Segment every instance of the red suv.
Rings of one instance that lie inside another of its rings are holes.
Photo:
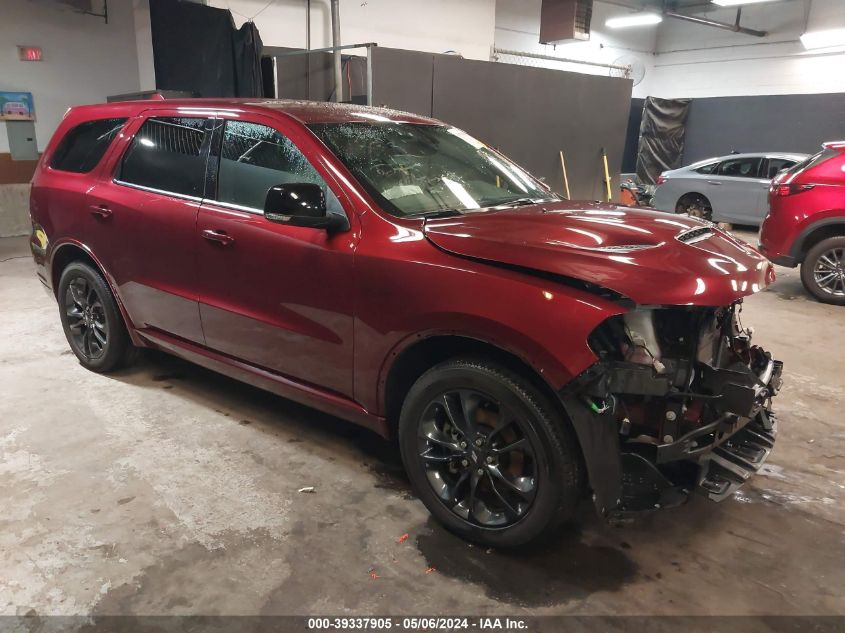
[[[779,175],[772,183],[769,194],[769,212],[762,226],[760,236],[760,249],[771,261],[791,268],[801,264],[801,279],[808,292],[822,302],[845,306],[845,142],[825,143],[820,152]]]
[[[39,277],[55,296],[68,342],[81,363],[95,372],[111,371],[127,361],[134,349],[151,346],[396,438],[412,485],[429,510],[452,531],[494,547],[523,544],[554,529],[586,494],[607,518],[679,503],[694,489],[717,500],[727,497],[762,465],[773,446],[776,424],[769,405],[780,384],[781,364],[754,344],[739,319],[742,297],[761,290],[773,279],[773,267],[757,251],[701,220],[605,204],[567,202],[498,152],[460,130],[434,120],[388,110],[320,103],[189,100],[120,103],[72,108],[42,156],[31,187],[32,247]]]

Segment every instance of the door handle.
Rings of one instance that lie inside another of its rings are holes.
[[[111,217],[112,213],[111,209],[110,209],[104,205],[91,205],[89,209],[91,214],[103,218],[107,218]]]
[[[219,231],[210,229],[202,230],[202,237],[207,240],[219,243],[223,245],[228,245],[234,242],[234,238],[229,235],[224,231]]]
[[[708,184],[713,185],[721,186],[722,183],[718,181],[716,181],[708,180],[707,182]]]

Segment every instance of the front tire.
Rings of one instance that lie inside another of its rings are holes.
[[[81,365],[92,371],[104,373],[118,369],[131,360],[134,351],[116,301],[108,285],[98,270],[83,262],[72,262],[63,271],[59,282],[57,295],[62,325],[69,344]]]
[[[845,236],[838,236],[823,240],[810,249],[801,265],[801,280],[806,290],[819,301],[836,305],[845,305]]]
[[[581,490],[581,464],[577,442],[565,421],[544,395],[530,382],[514,372],[486,360],[456,359],[439,364],[421,376],[408,393],[400,415],[399,436],[402,459],[415,492],[434,516],[449,530],[469,540],[491,547],[515,547],[544,537],[573,515]]]

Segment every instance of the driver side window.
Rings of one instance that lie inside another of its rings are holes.
[[[286,137],[274,129],[260,124],[227,120],[225,125],[220,154],[217,191],[217,201],[263,212],[265,199],[269,189],[280,184],[301,183],[317,184],[324,190],[328,213],[343,213],[340,202],[319,174],[297,147]]]

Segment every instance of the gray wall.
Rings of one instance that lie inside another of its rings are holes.
[[[607,150],[614,199],[618,196],[618,183],[630,106],[632,84],[630,80],[589,75],[507,64],[468,60],[448,55],[438,55],[377,47],[373,61],[374,103],[431,116],[461,128],[500,150],[561,193],[563,189],[559,150],[565,154],[572,198],[597,199],[604,197],[601,147]]]
[[[704,98],[693,99],[688,117],[683,165],[713,156],[728,154],[733,150],[741,152],[776,151],[816,153],[823,141],[845,139],[845,94],[815,94]]]

